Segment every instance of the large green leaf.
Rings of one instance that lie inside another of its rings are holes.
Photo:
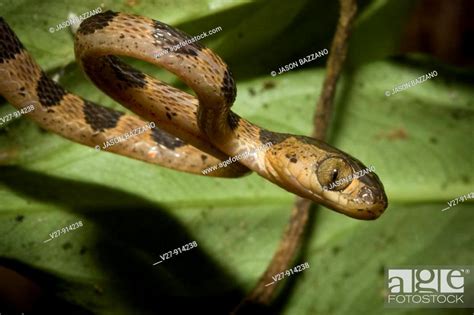
[[[78,145],[39,129],[33,122],[19,118],[0,131],[0,262],[34,279],[48,292],[97,314],[156,314],[163,310],[162,305],[171,301],[168,296],[183,296],[175,306],[175,310],[190,308],[209,313],[224,313],[252,288],[270,260],[286,224],[293,200],[292,195],[253,174],[239,179],[215,179],[180,173]],[[390,206],[381,218],[372,222],[357,221],[322,208],[314,218],[314,229],[300,261],[309,261],[310,269],[292,277],[277,304],[288,314],[371,314],[390,313],[383,309],[384,285],[383,268],[392,265],[472,265],[472,251],[467,250],[474,240],[470,226],[474,215],[472,203],[467,202],[442,213],[448,200],[472,191],[474,96],[472,76],[426,61],[411,59],[395,62],[386,60],[368,63],[345,74],[340,82],[331,142],[376,169],[385,186]],[[283,0],[273,7],[266,2],[196,1],[183,7],[171,5],[167,0],[132,7],[105,2],[105,8],[139,13],[174,24],[181,23],[190,34],[222,25],[224,32],[209,39],[209,44],[231,61],[232,70],[238,74],[238,96],[233,110],[256,124],[277,131],[306,134],[312,129],[310,119],[325,73],[320,69],[301,69],[272,78],[268,73],[319,48],[324,48],[324,39],[304,44],[304,34],[293,33],[298,49],[284,49],[253,69],[248,56],[257,55],[287,31],[307,22],[305,10],[324,3],[297,1],[295,5],[286,7]],[[51,35],[47,29],[65,20],[69,11],[81,13],[98,7],[94,2],[72,2],[67,5],[45,2],[35,7],[25,1],[3,4],[2,13],[45,69],[66,65],[61,81],[68,89],[97,102],[118,107],[84,79],[72,62],[72,39],[66,30]],[[384,91],[437,69],[438,77],[387,98]],[[195,240],[197,248],[155,266],[160,254]],[[85,226],[45,243],[49,233],[82,219]],[[391,314],[431,314],[433,310],[412,310],[394,309]],[[333,24],[325,12],[317,12],[325,22],[317,26],[331,30]],[[245,22],[246,18],[262,28],[254,37]],[[246,50],[244,54],[232,49],[237,40]],[[0,106],[0,115],[14,111],[9,105]],[[442,310],[450,314],[462,314],[462,310]],[[27,19],[33,13],[37,26]],[[36,12],[52,12],[54,16],[43,15]],[[272,15],[280,21],[276,28]]]

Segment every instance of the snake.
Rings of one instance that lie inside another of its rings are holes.
[[[74,50],[77,63],[92,83],[128,110],[121,111],[97,104],[70,92],[49,77],[34,60],[4,18],[0,18],[0,93],[13,107],[20,109],[33,105],[35,109],[25,114],[42,128],[77,143],[95,148],[106,141],[140,127],[143,132],[107,147],[106,151],[179,171],[214,177],[237,178],[254,172],[289,192],[353,218],[364,220],[375,220],[386,210],[388,203],[382,182],[374,171],[358,176],[350,176],[367,168],[364,164],[350,155],[322,141],[306,136],[275,132],[262,128],[231,111],[237,93],[235,80],[230,69],[218,55],[184,32],[165,23],[146,17],[108,10],[83,20],[74,36]],[[193,95],[144,73],[125,62],[124,57],[143,61],[171,72],[193,91]],[[204,174],[203,170],[239,155],[246,155],[246,158]],[[156,128],[143,128],[148,122],[154,122]],[[259,150],[265,144],[271,144],[264,150]]]

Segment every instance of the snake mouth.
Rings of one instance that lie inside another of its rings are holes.
[[[286,167],[283,167],[277,163],[276,166],[272,160],[273,159],[265,158],[266,164],[266,169],[268,170],[268,174],[267,178],[282,188],[301,197],[306,198],[318,203],[323,203],[324,200],[323,197],[315,193],[310,189],[309,189],[298,180],[296,176],[291,173]]]
[[[385,211],[388,206],[388,200],[385,192],[383,188],[379,189],[380,188],[370,188],[366,186],[362,188],[359,194],[360,197],[365,203],[371,205],[365,211],[371,211],[380,215]]]
[[[327,195],[323,196],[320,196],[308,190],[306,190],[314,196],[312,199],[329,208],[335,211],[353,218],[364,220],[373,220],[378,218],[386,209],[388,205],[387,197],[383,188],[375,187],[371,187],[363,186],[357,193],[354,199],[354,195],[349,192],[341,192],[327,191],[327,194],[332,194],[332,197]]]
[[[351,217],[366,220],[372,220],[377,219],[380,215],[384,213],[388,205],[387,197],[383,189],[384,188],[380,189],[375,187],[370,187],[364,186],[358,193],[357,197],[352,200],[342,212],[343,213]]]
[[[287,182],[292,185],[289,187],[297,187],[297,190],[293,191],[292,192],[297,194],[302,197],[306,198],[318,204],[320,204],[332,210],[337,212],[357,219],[361,219],[366,220],[375,219],[379,215],[371,214],[371,210],[364,210],[364,212],[361,212],[348,208],[348,204],[338,202],[328,199],[321,195],[305,187],[297,180],[295,176],[288,174],[285,178]],[[287,185],[281,187],[283,187],[287,190]]]

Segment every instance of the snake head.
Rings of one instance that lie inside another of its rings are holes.
[[[330,146],[325,143],[309,137],[286,135],[279,134],[278,141],[269,150],[266,154],[266,163],[271,179],[282,187],[294,193],[324,205],[331,209],[357,219],[370,220],[378,218],[384,211],[388,204],[383,185],[374,171],[373,167],[367,168],[358,160],[348,154]]]

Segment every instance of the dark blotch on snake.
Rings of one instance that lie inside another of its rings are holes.
[[[272,142],[273,145],[279,144],[285,140],[290,136],[286,134],[277,133],[269,131],[264,129],[260,129],[259,136],[260,141],[264,144],[268,142]]]
[[[115,128],[120,118],[124,113],[108,108],[100,106],[94,103],[88,101],[84,101],[84,108],[83,110],[86,122],[89,124],[94,131],[103,131],[110,128]]]
[[[235,130],[238,126],[241,119],[240,117],[232,112],[230,112],[227,118],[227,120],[229,127],[233,130]]]
[[[186,145],[186,143],[180,139],[175,137],[168,133],[164,131],[157,128],[153,128],[155,129],[152,129],[152,137],[157,143],[162,145],[168,148],[173,150],[173,149]]]
[[[54,106],[59,105],[63,98],[67,93],[61,86],[57,84],[51,79],[50,79],[43,71],[39,80],[37,84],[36,90],[40,103],[44,106]]]
[[[20,53],[24,48],[22,44],[12,30],[7,24],[1,16],[0,19],[0,64],[5,62],[5,61],[10,59],[14,59],[16,54]]]
[[[221,85],[221,90],[227,103],[227,104],[232,105],[235,99],[236,95],[236,88],[234,80],[231,72],[229,68],[227,67],[225,71],[223,79]]]
[[[156,40],[154,44],[157,47],[163,48],[171,53],[177,53],[184,54],[188,55],[197,56],[199,51],[203,50],[203,46],[197,42],[193,42],[185,45],[176,50],[172,50],[171,48],[187,40],[193,40],[189,35],[166,24],[159,21],[153,20],[155,31],[153,32],[153,36]],[[172,35],[170,37],[168,33]]]
[[[119,14],[110,10],[109,10],[99,14],[90,17],[83,21],[80,25],[80,26],[77,32],[85,35],[94,33],[97,30],[103,29],[103,28],[107,27],[112,20]]]
[[[130,66],[120,61],[118,57],[113,56],[109,56],[108,59],[109,64],[115,75],[118,80],[124,83],[131,88],[143,88],[146,86],[147,82],[145,78],[145,74]]]

